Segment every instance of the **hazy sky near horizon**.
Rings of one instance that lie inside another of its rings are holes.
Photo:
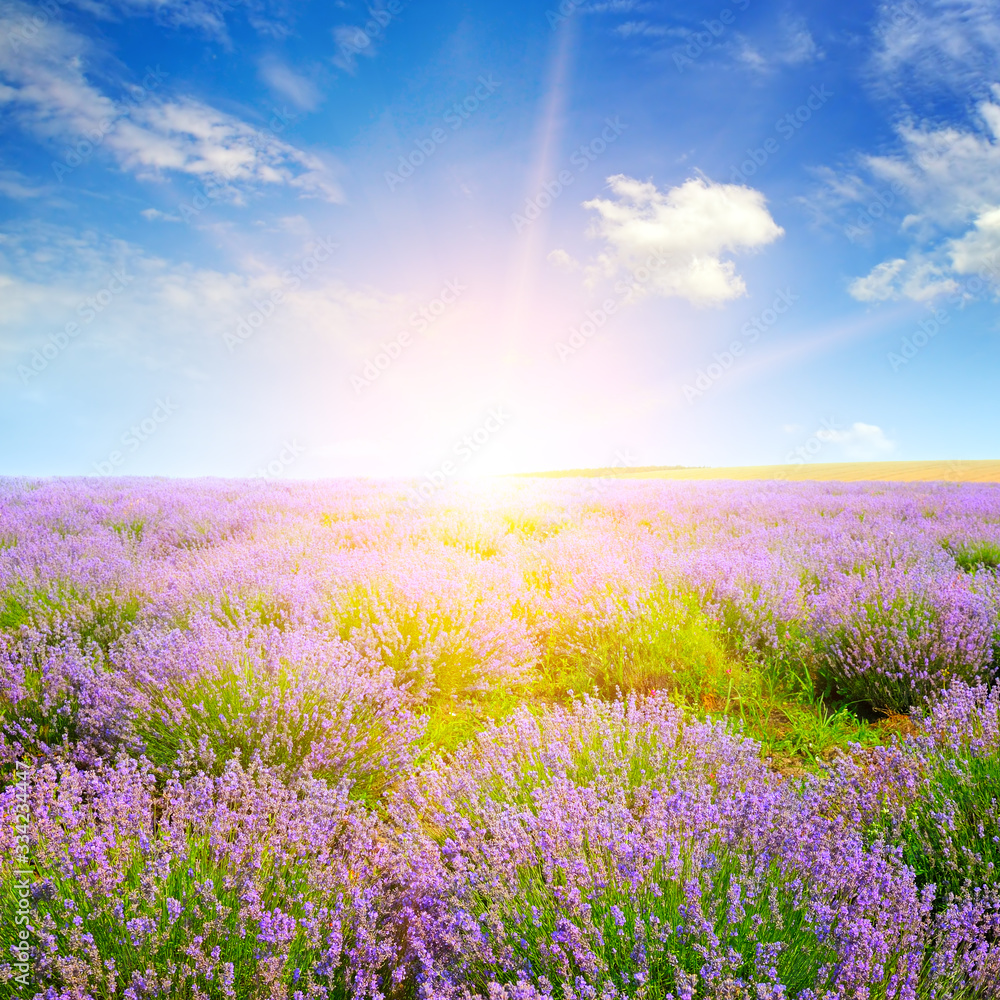
[[[793,3],[768,0],[526,2],[234,0],[2,0],[0,25],[0,475],[416,475],[436,481],[463,474],[636,464],[721,465],[850,459],[996,458],[1000,417],[1000,0]]]

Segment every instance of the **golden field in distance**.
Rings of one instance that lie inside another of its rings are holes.
[[[722,467],[657,467],[584,469],[525,474],[543,478],[579,476],[632,479],[703,480],[761,480],[858,482],[871,481],[925,482],[942,481],[977,483],[1000,482],[1000,460],[940,460],[936,461],[901,461],[791,464],[781,465]]]

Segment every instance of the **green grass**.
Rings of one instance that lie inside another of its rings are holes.
[[[884,743],[886,734],[876,721],[865,719],[845,705],[816,693],[813,689],[803,690],[801,684],[760,667],[736,666],[732,680],[704,687],[669,688],[673,700],[695,719],[727,717],[749,737],[761,743],[763,755],[785,760],[787,764],[815,770],[836,751],[847,752],[850,745],[872,746]],[[548,677],[533,690],[516,693],[509,690],[486,692],[466,698],[443,700],[426,711],[427,727],[420,744],[427,750],[452,752],[484,729],[489,721],[499,722],[510,716],[520,703],[538,706],[571,701],[572,697],[566,690],[554,690]],[[589,693],[582,677],[569,680],[574,695]],[[636,689],[622,688],[623,695]],[[643,685],[642,694],[650,689]]]
[[[451,753],[483,731],[489,723],[500,723],[513,714],[514,710],[524,701],[523,693],[517,694],[507,688],[499,688],[464,698],[455,697],[439,700],[429,706],[425,712],[426,727],[418,743],[421,749],[427,753],[440,752]]]
[[[793,631],[784,636],[779,651],[762,652],[737,640],[732,625],[709,618],[700,608],[694,596],[662,589],[654,590],[638,618],[614,630],[598,631],[586,637],[587,649],[581,653],[551,648],[539,665],[537,678],[527,697],[544,702],[565,701],[573,693],[595,693],[606,698],[658,689],[668,691],[675,702],[697,717],[725,715],[741,724],[746,735],[760,742],[765,753],[797,758],[803,766],[815,766],[835,749],[845,750],[853,743],[869,746],[882,742],[881,731],[813,674],[802,655],[801,639]]]
[[[533,689],[535,695],[557,700],[572,692],[594,692],[611,699],[619,692],[645,692],[664,688],[688,697],[708,691],[723,697],[739,664],[728,656],[721,641],[717,626],[702,612],[691,595],[680,594],[661,586],[651,591],[638,613],[622,611],[620,621],[569,630],[550,630]]]
[[[949,543],[944,546],[950,552],[959,568],[967,572],[974,572],[980,569],[997,569],[1000,565],[1000,544],[989,541],[980,541],[963,543],[953,546]]]

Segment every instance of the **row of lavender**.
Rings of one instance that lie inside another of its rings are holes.
[[[50,997],[439,997],[988,997],[1000,995],[1000,902],[992,868],[1000,859],[998,695],[988,693],[997,660],[1000,492],[991,488],[524,483],[444,495],[414,510],[399,489],[379,484],[172,484],[137,482],[0,483],[0,761],[4,767],[2,892],[5,917],[0,991]],[[526,689],[544,656],[581,657],[611,636],[633,634],[662,592],[694,599],[747,656],[794,656],[849,695],[898,709],[931,701],[921,739],[841,763],[825,778],[795,788],[762,765],[758,747],[721,724],[686,722],[664,695],[519,712],[446,759],[420,753],[426,704],[497,685]]]

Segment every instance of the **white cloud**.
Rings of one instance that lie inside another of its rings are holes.
[[[830,429],[821,429],[816,432],[816,437],[823,442],[836,446],[841,450],[845,458],[856,460],[872,460],[886,457],[894,452],[897,444],[888,438],[879,426],[856,421],[848,430]]]
[[[699,305],[716,304],[745,295],[745,285],[732,260],[723,260],[724,254],[753,250],[773,242],[785,232],[771,218],[761,192],[735,185],[714,183],[702,177],[692,178],[681,185],[661,192],[652,182],[643,182],[620,174],[607,179],[615,199],[594,198],[583,205],[597,213],[588,234],[605,240],[606,248],[593,272],[609,276],[644,265],[655,252],[662,260],[642,288],[656,295],[681,297]]]
[[[941,295],[952,295],[960,291],[959,283],[947,275],[944,268],[915,252],[908,258],[898,258],[880,263],[867,276],[853,280],[847,290],[857,300],[865,302],[877,302],[905,298],[919,303],[928,304]]]
[[[823,54],[813,38],[804,21],[796,20],[787,23],[785,27],[784,44],[779,53],[779,59],[784,65],[798,66],[822,58]]]
[[[334,202],[343,198],[330,164],[279,139],[271,129],[261,129],[199,101],[183,98],[167,99],[160,82],[146,78],[147,89],[125,104],[117,103],[88,80],[87,69],[94,56],[85,40],[59,23],[50,20],[34,36],[15,45],[0,46],[0,80],[4,84],[0,100],[20,126],[44,141],[86,150],[86,157],[111,155],[120,166],[143,178],[156,178],[167,172],[182,173],[222,188],[232,200],[239,200],[241,190],[268,185],[285,185]],[[19,4],[8,7],[0,17],[0,34],[6,34],[22,22],[25,8]]]
[[[885,301],[891,299],[898,298],[897,277],[906,265],[906,259],[895,259],[878,264],[866,277],[855,279],[849,286],[849,292],[856,300],[868,302]]]
[[[322,102],[323,94],[313,81],[296,72],[275,57],[267,57],[261,61],[259,68],[261,78],[272,91],[302,110],[307,111],[314,110]]]
[[[971,274],[984,272],[996,274],[1000,268],[1000,208],[994,208],[982,213],[975,221],[974,227],[961,238],[953,240],[949,243],[949,254],[954,271],[959,274]]]

